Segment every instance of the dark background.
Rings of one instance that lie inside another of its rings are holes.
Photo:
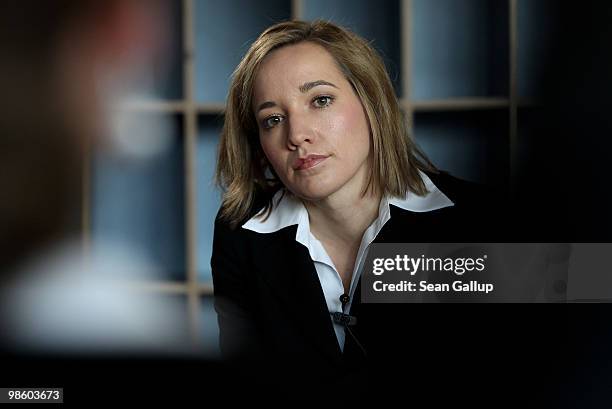
[[[379,401],[395,400],[411,404],[422,398],[431,403],[442,400],[488,403],[490,407],[517,400],[521,407],[609,407],[612,399],[612,308],[609,304],[561,305],[511,305],[461,306],[449,305],[419,306],[412,328],[414,339],[412,359],[398,358],[399,366],[390,361],[375,361],[381,377],[371,385],[380,392],[368,395]],[[543,103],[540,108],[522,112],[533,135],[524,149],[516,185],[512,190],[508,218],[516,223],[515,238],[520,241],[585,242],[612,242],[610,177],[612,61],[610,46],[612,38],[612,7],[607,4],[582,3],[579,8],[564,2],[558,5],[555,28],[541,84]],[[266,389],[252,387],[251,380],[241,378],[228,367],[207,359],[164,359],[157,357],[66,357],[24,356],[6,352],[1,356],[0,385],[7,387],[64,386],[65,403],[83,404],[107,402],[190,402],[205,406],[216,399],[254,405],[283,393],[271,385]],[[341,400],[345,396],[357,396],[364,391],[323,391]],[[388,339],[391,352],[401,348]],[[305,402],[308,396],[294,396],[295,400]]]

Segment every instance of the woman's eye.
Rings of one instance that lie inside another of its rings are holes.
[[[333,97],[329,96],[317,96],[313,101],[314,106],[317,108],[324,108],[330,105],[333,101]]]
[[[281,122],[282,122],[282,117],[278,115],[272,115],[274,116],[267,117],[263,122],[263,126],[265,129],[269,129],[275,126]]]

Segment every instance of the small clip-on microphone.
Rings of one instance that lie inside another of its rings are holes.
[[[348,314],[341,312],[330,312],[335,323],[342,325],[346,327],[356,325],[357,321],[357,318]],[[347,294],[342,294],[339,298],[342,304],[343,311],[346,305],[350,300],[350,296]]]
[[[346,314],[342,312],[329,312],[332,316],[333,321],[338,324],[344,326],[346,330],[350,335],[361,350],[365,356],[367,356],[366,352],[364,348],[349,327],[357,325],[357,317]],[[350,300],[350,296],[347,294],[343,294],[339,297],[342,304],[343,311],[345,306]]]

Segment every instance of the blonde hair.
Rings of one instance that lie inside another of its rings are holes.
[[[217,183],[224,191],[220,215],[233,229],[254,210],[255,198],[263,195],[265,204],[263,213],[268,215],[273,208],[272,197],[283,185],[268,162],[259,142],[258,128],[252,108],[253,86],[260,64],[269,53],[281,47],[306,41],[323,46],[332,56],[361,101],[370,124],[372,141],[371,163],[372,171],[362,195],[373,189],[398,197],[404,197],[408,190],[423,196],[427,191],[418,170],[438,171],[419,149],[409,135],[392,85],[382,60],[378,54],[364,39],[344,28],[329,22],[319,20],[313,22],[291,21],[275,24],[264,31],[251,46],[234,72],[226,105],[225,119],[219,146],[216,179]]]

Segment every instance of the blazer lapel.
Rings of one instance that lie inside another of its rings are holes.
[[[263,246],[258,251],[254,258],[257,269],[280,301],[282,306],[290,316],[295,317],[293,321],[304,333],[304,337],[334,362],[339,361],[342,356],[324,296],[316,270],[307,249],[301,244],[295,241],[295,237],[297,226],[293,225],[274,233],[264,234]]]

